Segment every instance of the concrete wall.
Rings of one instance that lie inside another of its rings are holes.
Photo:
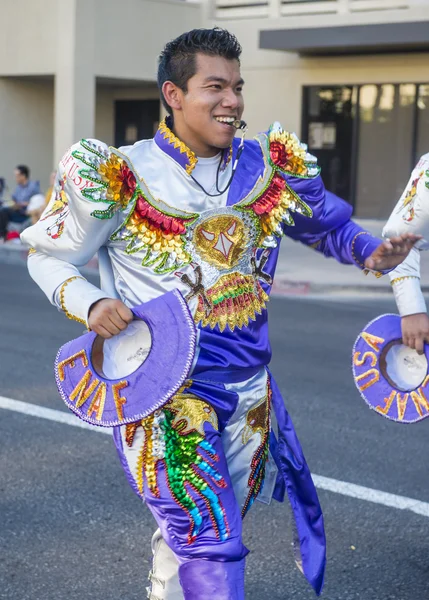
[[[248,122],[250,135],[266,128],[274,120],[280,121],[285,128],[293,130],[300,134],[302,89],[303,85],[414,82],[429,82],[429,53],[395,55],[327,57],[317,58],[301,58],[297,54],[259,49],[259,30],[264,29],[275,29],[322,25],[329,25],[333,15],[309,15],[305,17],[294,17],[275,19],[211,20],[209,11],[206,15],[208,26],[221,26],[233,32],[238,38],[243,48],[242,61],[242,73],[246,83],[244,89],[246,108],[244,117]],[[399,11],[377,11],[375,13],[347,15],[349,19],[358,22],[373,22],[404,18]],[[429,18],[429,1],[427,8],[413,11],[410,17],[415,21]],[[344,20],[345,16],[337,15],[339,21]],[[350,20],[344,23],[351,24]]]
[[[114,117],[114,104],[116,100],[138,100],[159,99],[158,88],[151,86],[129,87],[113,87],[110,85],[97,84],[96,104],[95,137],[110,145],[114,145],[114,132],[115,128]]]
[[[53,100],[54,96],[53,81],[31,81],[23,79],[0,78],[0,159],[1,171],[0,175],[6,178],[9,189],[15,185],[13,173],[16,164],[27,164],[31,170],[31,178],[40,180],[43,191],[47,189],[49,182],[49,176],[53,166]]]
[[[95,72],[97,76],[152,81],[156,81],[157,57],[165,43],[187,30],[202,26],[202,12],[200,3],[180,2],[176,0],[121,0],[120,6],[116,0],[96,0],[95,33],[96,37],[95,60]]]
[[[55,70],[56,59],[55,50],[57,39],[57,2],[62,0],[44,0],[40,1],[28,0],[2,0],[1,5],[0,22],[1,26],[0,45],[0,76],[13,75],[28,75],[53,74]]]

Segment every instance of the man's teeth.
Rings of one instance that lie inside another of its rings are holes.
[[[215,117],[215,120],[219,121],[217,122],[228,123],[234,123],[235,120],[237,120],[233,117]]]

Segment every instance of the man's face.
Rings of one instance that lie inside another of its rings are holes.
[[[22,185],[26,184],[27,180],[27,178],[17,169],[15,169],[14,173],[16,182],[18,185]]]
[[[179,90],[180,110],[175,112],[174,116],[178,131],[183,139],[190,145],[199,156],[210,156],[215,154],[221,149],[228,148],[231,144],[237,129],[221,121],[226,118],[241,119],[244,108],[242,93],[243,81],[241,77],[238,60],[228,60],[221,57],[198,54],[196,58],[197,69],[195,75],[188,80],[186,93]]]

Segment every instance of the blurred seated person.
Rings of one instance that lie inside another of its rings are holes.
[[[32,196],[40,193],[40,188],[39,181],[30,181],[30,171],[28,167],[24,165],[18,165],[15,170],[15,178],[17,184],[12,194],[12,204],[0,207],[0,239],[5,239],[6,237],[9,222],[22,223],[28,219],[27,210],[28,205]]]

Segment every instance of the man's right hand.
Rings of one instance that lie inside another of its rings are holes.
[[[401,318],[402,337],[404,345],[416,350],[420,354],[424,354],[424,344],[429,342],[429,317],[425,312],[406,316]]]
[[[107,298],[96,301],[91,307],[89,311],[88,321],[88,325],[90,329],[105,339],[108,339],[118,334],[126,329],[133,319],[133,314],[129,308],[121,301],[117,299],[112,299]]]

